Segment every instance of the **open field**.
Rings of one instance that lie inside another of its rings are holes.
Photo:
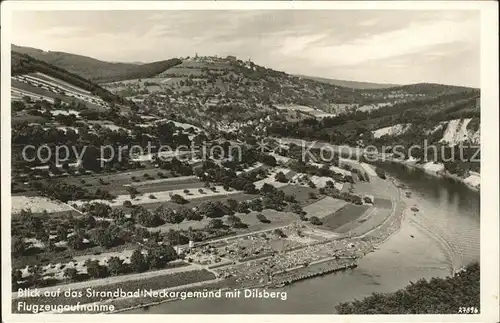
[[[391,200],[386,198],[376,197],[375,196],[374,202],[374,206],[378,208],[392,209],[393,204]]]
[[[57,201],[51,200],[45,197],[37,196],[11,196],[12,208],[12,214],[14,215],[20,213],[22,209],[26,210],[30,209],[34,213],[41,213],[46,210],[48,213],[69,211],[73,211],[73,209],[67,205],[63,203]]]
[[[384,180],[377,177],[371,177],[369,182],[358,182],[354,184],[355,194],[362,195],[373,195],[382,197],[395,196],[399,196],[398,188],[394,186],[390,180]]]
[[[164,191],[181,190],[188,189],[193,192],[199,192],[199,189],[202,189],[203,193],[208,195],[213,192],[209,189],[204,187],[204,183],[197,181],[191,181],[189,180],[185,182],[184,181],[180,181],[176,183],[172,182],[157,182],[149,184],[142,184],[138,186],[134,185],[130,185],[135,187],[140,193],[152,193]],[[123,186],[122,194],[126,194],[127,192],[126,190],[127,186]]]
[[[110,205],[111,206],[122,206],[125,201],[131,201],[135,205],[142,204],[146,204],[171,201],[171,197],[174,195],[181,195],[184,199],[189,200],[197,199],[205,197],[210,197],[227,196],[242,193],[236,190],[228,191],[224,190],[222,186],[215,186],[216,191],[207,190],[202,193],[196,190],[192,190],[189,194],[184,193],[184,189],[180,189],[164,191],[155,191],[154,194],[148,194],[146,193],[138,196],[131,200],[130,194],[118,195],[111,201],[98,199],[89,201],[81,200],[70,201],[69,204],[73,205],[74,204],[78,206],[91,202],[98,202]],[[153,199],[151,195],[155,195]]]
[[[161,172],[165,176],[171,176],[171,172],[155,168],[151,168],[149,169],[143,169],[118,173],[106,174],[104,175],[96,174],[74,177],[68,177],[57,179],[62,182],[73,185],[104,189],[115,195],[128,193],[126,185],[140,185],[142,182],[147,187],[150,181],[149,179],[160,179],[157,173]],[[185,177],[179,177],[179,179],[175,178],[170,178],[173,180],[165,182],[165,189],[157,189],[160,190],[169,190],[172,186],[177,184],[196,183],[196,179]],[[156,186],[158,182],[153,182],[153,186],[159,187],[161,186]],[[142,192],[142,187],[137,189]],[[136,182],[133,180],[139,181],[141,182]]]
[[[286,194],[290,195],[294,195],[298,203],[302,205],[313,203],[317,200],[315,199],[310,199],[309,194],[313,193],[319,198],[320,194],[318,189],[314,189],[309,187],[294,185],[289,184],[289,185],[280,188],[278,189],[282,191]]]
[[[319,218],[323,218],[334,213],[348,204],[348,202],[339,199],[335,199],[328,196],[324,198],[305,207],[304,210],[307,214],[308,217],[312,216],[316,216]]]
[[[341,226],[349,222],[357,220],[360,217],[371,207],[364,205],[345,204],[346,205],[332,214],[326,216],[322,219],[324,227],[328,228],[334,231]]]

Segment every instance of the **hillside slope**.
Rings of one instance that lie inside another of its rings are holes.
[[[352,112],[385,109],[385,114],[392,114],[391,108],[397,110],[401,104],[418,100],[429,100],[439,96],[460,94],[474,89],[432,84],[421,84],[382,89],[356,89],[344,87],[295,76],[258,65],[250,61],[243,61],[233,57],[195,57],[184,59],[181,63],[153,77],[103,84],[109,90],[140,103],[152,113],[159,114],[169,113],[179,114],[186,118],[216,122],[231,121],[247,122],[271,115],[287,121],[295,121],[311,118],[319,119]]]
[[[393,84],[376,83],[366,82],[353,81],[333,79],[321,77],[317,77],[305,75],[295,75],[298,77],[306,79],[309,79],[330,84],[345,87],[357,89],[381,89],[386,88],[397,87],[401,85]]]
[[[62,52],[54,51],[45,51],[34,48],[12,45],[12,50],[22,54],[26,54],[34,58],[67,70],[89,80],[100,83],[131,79],[136,78],[141,78],[150,77],[158,74],[167,69],[180,63],[181,61],[177,59],[170,59],[146,64],[124,63],[119,63],[107,62],[84,56]]]

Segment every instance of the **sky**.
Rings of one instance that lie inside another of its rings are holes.
[[[149,62],[176,57],[215,55],[221,56],[232,55],[244,60],[250,59],[257,64],[289,73],[356,81],[399,84],[426,82],[480,87],[480,11],[462,11],[438,10],[429,11],[401,10],[290,10],[186,11],[22,11],[12,12],[12,43],[17,45],[78,54],[112,62]]]

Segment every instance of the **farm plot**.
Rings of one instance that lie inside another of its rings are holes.
[[[326,197],[316,202],[309,205],[304,208],[304,211],[307,212],[307,216],[316,216],[319,218],[323,218],[336,212],[345,206],[346,206],[347,202],[343,200],[337,199],[330,197]]]
[[[323,226],[334,231],[343,225],[352,221],[355,221],[363,215],[370,207],[365,205],[346,204],[346,205],[332,214],[326,216],[322,219],[323,223]]]
[[[30,93],[31,95],[36,97],[32,98],[35,100],[39,97],[46,98],[47,101],[54,102],[54,98],[59,98],[61,101],[69,104],[73,101],[81,103],[85,105],[89,108],[93,110],[100,111],[105,111],[105,108],[95,103],[87,101],[77,97],[72,97],[59,93],[53,92],[49,90],[25,83],[12,79],[12,91],[18,91]]]
[[[157,179],[161,176],[157,175],[160,173],[164,176],[171,176],[170,172],[153,168],[154,169],[144,169],[126,172],[102,175],[95,175],[61,178],[60,181],[69,184],[89,187],[106,189],[112,194],[125,194],[127,191],[125,186],[135,182],[147,179],[151,180],[155,178]],[[177,178],[172,177],[173,182],[169,182],[169,184],[180,183],[184,183],[185,180],[192,180],[185,177],[179,177],[177,183]]]
[[[11,95],[16,97],[20,97],[22,98],[26,96],[30,98],[33,101],[44,100],[51,103],[54,103],[54,98],[46,95],[44,94],[46,93],[40,94],[40,91],[29,91],[28,89],[22,88],[12,88],[11,91]]]
[[[302,204],[300,205],[308,204],[317,200],[311,199],[310,197],[310,193],[312,193],[317,196],[319,196],[319,190],[308,187],[295,185],[288,185],[278,189],[289,195],[294,195],[298,203]]]
[[[12,215],[20,213],[23,209],[26,210],[30,209],[34,213],[41,213],[46,210],[49,213],[70,211],[74,211],[71,207],[63,203],[57,201],[51,200],[45,197],[37,196],[11,196],[12,208]]]
[[[31,73],[33,74],[28,74],[28,76],[38,79],[48,84],[64,88],[64,89],[68,89],[78,94],[90,96],[91,94],[90,92],[80,88],[74,86],[62,80],[57,79],[49,76],[42,73]]]

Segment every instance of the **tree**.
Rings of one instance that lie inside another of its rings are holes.
[[[361,205],[363,204],[362,199],[361,197],[356,195],[352,195],[352,201],[354,204]]]
[[[150,268],[156,268],[158,269],[163,268],[171,261],[177,259],[178,255],[172,245],[168,244],[164,244],[148,250],[148,256]]]
[[[365,203],[369,203],[372,204],[373,202],[370,197],[366,196],[363,198],[363,199]]]
[[[148,269],[149,265],[146,260],[140,249],[136,249],[132,254],[130,258],[130,265],[133,271],[136,272],[142,272]]]
[[[131,208],[133,206],[131,201],[129,200],[127,200],[123,202],[123,206],[126,208]]]
[[[282,229],[277,228],[277,229],[274,230],[274,232],[277,236],[281,238],[285,238],[287,237],[285,233],[284,233]]]
[[[91,241],[95,244],[105,248],[109,248],[117,244],[118,240],[116,236],[113,236],[108,228],[104,228],[100,227],[102,228],[97,228],[93,229],[89,232],[90,238]]]
[[[228,199],[227,199],[226,203],[227,203],[229,209],[233,211],[234,212],[236,212],[239,204],[237,203],[239,202],[234,199],[230,199],[232,198]]]
[[[293,213],[299,214],[303,214],[304,212],[302,206],[298,203],[294,203],[292,204],[291,204],[290,208]]]
[[[315,193],[313,192],[309,192],[309,194],[308,194],[310,199],[317,199],[317,197]]]
[[[219,229],[224,227],[224,225],[221,219],[213,219],[207,224],[208,228],[213,229]]]
[[[203,219],[203,216],[197,212],[196,212],[189,208],[185,207],[180,207],[177,211],[179,215],[186,219],[186,220],[193,221],[199,221]]]
[[[25,252],[26,248],[26,245],[23,239],[19,237],[13,237],[12,240],[12,253],[17,256],[21,255]]]
[[[112,276],[113,275],[119,275],[125,272],[125,266],[123,261],[121,258],[114,256],[113,256],[109,258],[107,262],[108,266],[108,269]]]
[[[41,280],[42,279],[43,271],[42,267],[37,265],[33,265],[35,266],[30,266],[28,269],[28,273],[30,274],[29,279],[34,285],[38,284]]]
[[[215,202],[211,201],[208,201],[201,204],[198,209],[199,213],[203,214],[207,217],[212,218],[216,218],[223,217],[229,210],[219,201]]]
[[[88,210],[89,214],[95,217],[104,218],[109,218],[109,214],[110,214],[112,210],[110,206],[109,205],[104,203],[95,202],[91,204],[90,205]]]
[[[64,277],[68,279],[73,281],[74,280],[78,277],[79,274],[77,269],[75,268],[69,268],[69,267],[64,270]]]
[[[257,218],[260,222],[265,223],[270,223],[271,221],[266,218],[262,213],[260,213],[256,215]]]
[[[233,228],[242,228],[247,226],[242,222],[240,218],[234,215],[229,215],[227,218],[227,225]]]
[[[126,217],[124,211],[121,209],[113,209],[109,215],[110,218],[118,222],[124,221]]]
[[[278,172],[275,176],[275,180],[282,183],[288,183],[288,180],[283,172]]]
[[[161,217],[165,222],[173,224],[177,224],[183,222],[185,218],[184,219],[184,214],[182,214],[174,210],[163,207],[159,207],[156,212],[159,212]]]
[[[72,234],[67,240],[67,245],[71,248],[75,250],[79,250],[84,248],[83,237],[79,235],[75,234]]]
[[[103,278],[107,276],[107,267],[103,266],[100,265],[98,260],[94,260],[88,259],[84,263],[87,270],[87,274],[92,278]]]
[[[246,201],[242,201],[238,203],[237,209],[236,211],[240,213],[246,213],[244,214],[250,213],[249,206],[247,202]]]
[[[251,200],[249,204],[249,208],[254,211],[259,212],[261,212],[263,209],[262,202],[260,198],[256,198],[252,200]]]
[[[386,179],[386,175],[384,170],[379,167],[376,167],[375,171],[378,177],[380,177],[382,179]]]
[[[471,314],[479,312],[480,302],[480,270],[478,262],[466,267],[464,271],[455,274],[445,278],[432,278],[428,280],[421,279],[416,282],[412,282],[403,289],[392,293],[376,293],[363,299],[336,305],[335,308],[339,314],[406,314],[410,313],[419,314],[457,314],[457,308],[463,307],[463,303],[474,311]],[[439,304],[435,304],[437,299],[440,299]]]
[[[12,289],[13,291],[17,290],[19,285],[18,282],[22,280],[23,279],[21,270],[17,269],[16,270],[12,270]]]
[[[175,195],[171,196],[171,201],[178,204],[185,204],[189,202],[184,198],[181,196],[177,194],[173,194]]]
[[[56,232],[56,237],[58,241],[65,241],[67,238],[68,233],[66,228],[62,226],[58,226]]]
[[[314,225],[322,225],[322,221],[316,216],[311,216],[309,219],[310,223]]]

